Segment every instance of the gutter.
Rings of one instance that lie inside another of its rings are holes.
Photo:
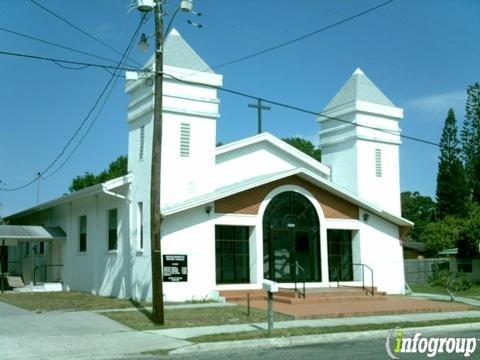
[[[103,183],[102,185],[102,189],[101,189],[104,194],[112,196],[120,199],[125,200],[130,203],[131,201],[128,197],[111,191],[107,189],[105,185]]]

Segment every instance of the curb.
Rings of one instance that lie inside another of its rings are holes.
[[[251,349],[256,348],[270,348],[291,347],[327,343],[369,340],[372,339],[386,339],[387,333],[390,329],[385,329],[381,330],[374,330],[358,332],[349,332],[325,334],[297,336],[278,338],[245,340],[239,341],[233,341],[202,343],[183,347],[170,351],[170,354],[183,354],[195,352],[201,352],[221,350]],[[404,331],[441,332],[450,332],[465,330],[480,330],[480,323],[469,323],[465,324],[460,324],[444,325],[421,327],[407,328],[403,329]]]

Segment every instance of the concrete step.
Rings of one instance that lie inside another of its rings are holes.
[[[321,302],[341,302],[354,301],[359,302],[372,300],[373,301],[381,301],[386,293],[376,291],[375,296],[373,296],[361,288],[335,288],[307,289],[305,299],[297,292],[292,289],[281,288],[278,293],[274,293],[274,301],[279,303],[292,304],[323,303]],[[236,290],[220,291],[220,296],[224,297],[227,301],[242,303],[247,301],[247,297],[249,296],[251,301],[262,300],[266,300],[267,295],[266,291],[259,289],[254,289],[250,290]]]
[[[360,296],[348,296],[315,297],[306,297],[305,299],[301,298],[294,298],[288,297],[274,296],[274,302],[289,304],[315,304],[328,303],[351,302],[368,302],[385,301],[387,297],[383,296],[368,296],[362,295]]]

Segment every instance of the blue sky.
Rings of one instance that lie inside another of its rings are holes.
[[[406,111],[400,125],[404,134],[437,142],[448,108],[453,106],[460,124],[463,119],[466,86],[479,80],[480,60],[478,21],[480,2],[476,0],[398,0],[372,13],[289,46],[252,59],[219,69],[226,87],[319,112],[336,93],[356,68],[360,67],[395,104]],[[111,75],[100,69],[66,70],[52,63],[0,56],[0,180],[9,187],[21,185],[31,179],[56,156],[82,120]],[[382,2],[370,0],[274,0],[197,0],[194,7],[204,15],[197,19],[204,25],[201,30],[186,24],[187,16],[180,13],[174,25],[189,43],[212,67],[316,30]],[[123,79],[119,79],[113,94],[91,132],[64,168],[54,176],[40,182],[40,201],[44,202],[66,193],[73,177],[86,171],[99,172],[118,156],[127,152],[126,98]],[[122,52],[139,22],[137,10],[126,13],[131,0],[86,0],[82,1],[36,0]],[[57,20],[27,0],[1,0],[0,5],[0,27],[19,32],[117,60],[118,55]],[[434,196],[438,156],[437,147],[405,140],[401,147],[401,188]],[[218,140],[224,143],[256,134],[256,112],[248,107],[249,100],[221,92],[221,117],[218,123]],[[302,136],[316,141],[318,126],[313,116],[272,106],[272,110],[265,113],[264,129],[278,136]],[[25,39],[0,31],[0,50],[98,63],[102,61]],[[4,216],[36,204],[36,184],[18,192],[0,192],[0,215]],[[143,63],[149,56],[134,49],[131,57]],[[141,31],[148,34],[154,32],[151,19]]]

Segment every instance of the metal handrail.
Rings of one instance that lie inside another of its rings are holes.
[[[306,298],[305,279],[305,269],[301,266],[299,264],[297,260],[295,263],[296,270],[295,271],[295,293],[297,293],[303,297],[304,299]],[[302,273],[302,276],[303,292],[298,289],[297,284],[297,277],[298,271],[299,269]]]
[[[359,263],[351,263],[352,267],[355,266],[361,266],[362,270],[362,289],[366,291],[368,293],[369,291],[373,297],[374,295],[374,278],[373,269],[369,266],[365,264]],[[365,284],[365,268],[370,271],[371,279],[371,283],[369,288]],[[340,280],[337,280],[337,287],[340,287]]]
[[[43,268],[44,268],[45,273],[44,274],[44,280],[46,283],[47,275],[47,268],[50,267],[62,267],[65,265],[61,264],[54,264],[50,265],[40,265],[35,267],[33,273],[33,284],[36,285],[36,278],[37,270]]]

